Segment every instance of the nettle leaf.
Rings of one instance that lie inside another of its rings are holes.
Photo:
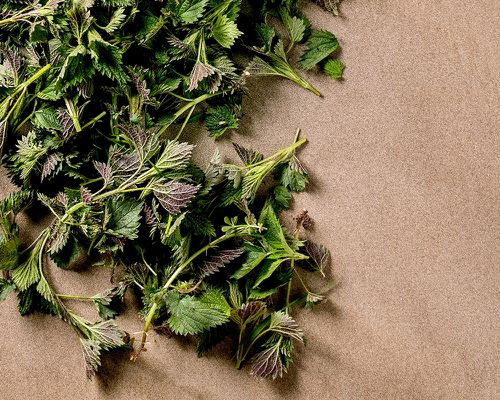
[[[88,57],[86,48],[80,44],[72,49],[67,55],[57,79],[58,89],[63,90],[82,82],[87,79],[91,78],[95,72],[94,66],[90,57]]]
[[[259,322],[265,314],[267,308],[265,303],[261,301],[250,301],[250,302],[242,304],[238,310],[234,310],[231,314],[231,320],[237,324],[241,327],[252,323]]]
[[[140,223],[142,207],[142,203],[133,199],[127,199],[120,197],[113,197],[106,203],[106,209],[109,219],[105,227],[106,232],[111,234],[117,237],[129,239],[136,239],[138,236],[138,232]]]
[[[18,265],[19,250],[20,240],[18,234],[7,237],[2,238],[0,235],[0,270],[10,270],[14,268]]]
[[[185,0],[181,1],[180,10],[180,18],[185,24],[190,24],[195,22],[202,17],[206,6],[209,0]]]
[[[208,255],[206,259],[203,262],[199,274],[201,279],[221,271],[220,270],[232,261],[238,258],[244,253],[244,249],[228,249],[224,250],[217,250]]]
[[[343,63],[338,59],[328,59],[323,66],[323,70],[327,75],[336,80],[338,80],[342,79],[343,71],[345,67]]]
[[[123,7],[118,7],[113,13],[107,25],[103,28],[106,32],[111,34],[120,28],[120,27],[128,16],[125,14],[125,8]]]
[[[15,284],[12,283],[12,282],[5,279],[0,278],[0,302],[4,301],[10,293],[14,292],[16,288]]]
[[[124,339],[126,336],[124,332],[112,321],[101,321],[93,324],[87,323],[82,327],[88,336],[89,337],[80,339],[82,346],[86,367],[87,378],[90,379],[95,375],[101,365],[101,355],[103,351],[119,348],[125,345]]]
[[[304,167],[297,157],[293,156],[291,159],[283,169],[281,175],[280,179],[280,183],[285,187],[292,191],[296,192],[300,192],[304,191],[309,180],[308,178],[308,174]]]
[[[228,317],[231,315],[232,308],[227,301],[221,289],[210,287],[208,287],[199,298],[201,302],[211,307],[222,311]]]
[[[122,53],[119,48],[103,40],[97,31],[91,30],[88,34],[90,54],[92,58],[94,67],[105,76],[122,84],[126,82],[127,76],[122,67]]]
[[[264,237],[266,241],[273,249],[278,250],[282,249],[288,252],[289,255],[293,253],[288,244],[282,227],[278,217],[270,201],[267,201],[263,208],[259,217],[259,222],[267,229],[264,233]]]
[[[190,77],[188,91],[192,91],[198,88],[199,84],[206,78],[216,73],[216,69],[207,63],[197,62],[194,66],[191,72]]]
[[[107,320],[109,321],[100,321],[93,324],[87,324],[86,326],[88,329],[89,337],[99,343],[100,347],[106,350],[117,348],[121,347],[125,345],[124,339],[126,335],[116,324],[114,321]]]
[[[280,340],[278,342],[256,354],[253,359],[253,363],[251,371],[251,374],[262,377],[275,379],[282,376],[286,369],[281,359],[281,354]]]
[[[252,288],[257,288],[262,282],[270,277],[278,267],[288,260],[287,258],[281,258],[274,260],[270,259],[266,259],[259,268],[259,272],[254,283]]]
[[[156,167],[162,170],[171,169],[175,169],[179,170],[185,168],[189,163],[194,146],[190,144],[174,141],[169,140],[166,145],[162,153],[159,158],[156,162]]]
[[[267,252],[263,249],[257,246],[248,243],[245,245],[246,255],[245,260],[240,268],[235,271],[231,276],[232,279],[241,279],[256,268],[267,256]]]
[[[306,29],[306,25],[302,19],[295,16],[291,17],[287,10],[283,8],[280,11],[281,16],[289,35],[290,39],[292,43],[299,43],[303,40]]]
[[[98,370],[101,365],[101,352],[102,350],[98,342],[94,340],[81,338],[80,340],[82,347],[86,368],[86,375],[88,379],[92,379],[92,378]]]
[[[23,291],[40,280],[41,274],[40,276],[39,261],[43,249],[42,245],[44,241],[38,240],[35,246],[31,251],[26,261],[25,261],[17,268],[12,270],[11,276],[14,283],[19,291]]]
[[[292,195],[290,191],[284,186],[279,185],[274,188],[274,199],[278,207],[282,209],[287,209],[289,208],[292,197]]]
[[[63,128],[58,118],[56,109],[52,108],[43,108],[45,109],[40,109],[36,111],[33,115],[33,123],[37,126],[46,129],[51,130],[62,131]]]
[[[301,67],[306,70],[309,70],[326,58],[340,46],[334,34],[327,31],[314,31],[309,38],[307,42],[307,47],[306,49],[300,58],[299,63]]]
[[[96,306],[99,316],[104,320],[115,318],[119,313],[119,307],[122,301],[124,296],[127,289],[127,284],[122,282],[118,286],[108,289],[103,292],[96,295],[92,298],[95,306]]]
[[[207,302],[193,296],[181,296],[178,292],[170,291],[165,296],[165,301],[170,314],[168,324],[174,333],[182,335],[188,335],[197,334],[224,323],[228,320],[227,314],[222,310]]]
[[[281,378],[286,372],[292,361],[293,342],[291,338],[274,333],[264,345],[264,350],[256,354],[252,360],[253,362],[251,374],[262,377],[275,379],[279,377]]]
[[[50,176],[55,172],[59,164],[62,160],[61,156],[57,153],[53,153],[48,155],[43,164],[40,178],[42,182],[43,181]]]
[[[328,267],[330,260],[330,253],[328,249],[324,246],[313,242],[307,239],[304,246],[306,253],[309,257],[306,261],[305,265],[309,267],[308,269],[321,272],[324,276],[324,270]]]
[[[49,245],[48,252],[51,254],[57,253],[61,251],[67,243],[71,232],[71,227],[64,223],[58,223],[53,229],[51,235],[51,239]]]
[[[234,109],[234,108],[228,105],[218,106],[211,108],[207,111],[207,115],[205,119],[205,123],[209,132],[210,136],[214,138],[218,138],[222,136],[227,130],[232,129],[238,129],[238,118]]]
[[[273,27],[264,23],[258,23],[256,26],[256,32],[257,46],[265,52],[269,52],[271,49],[273,40],[276,35],[276,32]]]
[[[101,176],[103,178],[104,186],[106,186],[112,183],[113,181],[113,172],[110,166],[102,162],[98,161],[93,161],[93,165],[96,170]]]
[[[280,311],[272,312],[270,321],[269,330],[280,334],[297,340],[303,342],[303,332],[299,326],[293,318],[289,315],[284,312]]]
[[[178,213],[190,203],[197,193],[198,188],[192,184],[176,181],[171,181],[164,183],[157,183],[152,187],[153,193],[165,210],[173,215]]]
[[[50,252],[50,259],[55,262],[57,266],[64,269],[69,267],[80,258],[83,253],[87,250],[81,242],[77,238],[75,235],[68,235],[61,249],[57,251]]]
[[[220,14],[211,26],[212,30],[212,34],[214,38],[221,46],[225,48],[229,48],[233,46],[235,41],[242,33],[238,28],[234,21],[229,19],[225,14]]]
[[[245,165],[251,165],[259,162],[263,160],[264,157],[262,153],[256,151],[251,149],[248,149],[233,142],[233,146],[241,160]]]
[[[335,15],[339,15],[339,7],[342,0],[313,0],[314,2]]]

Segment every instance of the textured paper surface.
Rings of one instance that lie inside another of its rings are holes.
[[[317,27],[330,29],[337,34],[344,48],[345,82],[339,83],[311,74],[306,75],[325,95],[321,100],[285,81],[269,79],[253,86],[240,131],[231,138],[243,144],[250,144],[267,153],[289,143],[299,126],[310,141],[301,154],[314,179],[310,192],[297,197],[296,207],[306,207],[316,221],[315,238],[332,249],[332,272],[338,284],[325,306],[298,314],[308,339],[307,351],[300,350],[289,375],[280,382],[261,381],[235,369],[223,349],[199,360],[188,343],[153,334],[147,351],[134,365],[124,356],[106,361],[103,375],[92,382],[86,382],[81,351],[71,329],[55,318],[41,315],[19,317],[12,297],[0,305],[0,399],[27,399],[302,399],[500,399],[500,311],[499,230],[500,4],[497,0],[460,1],[446,0],[345,0],[342,18],[334,19],[311,4],[305,8]],[[62,292],[92,294],[108,285],[109,272],[92,269],[82,274],[54,270],[50,272]],[[118,321],[129,332],[139,331],[143,325],[132,310]],[[198,150],[204,158],[214,147],[208,139]],[[3,196],[10,188],[3,172],[0,189]],[[220,147],[233,156],[227,143]]]

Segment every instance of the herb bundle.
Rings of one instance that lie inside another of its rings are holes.
[[[329,260],[328,250],[305,237],[313,222],[305,210],[297,216],[292,233],[281,225],[278,214],[289,207],[293,192],[304,191],[309,177],[295,152],[306,141],[297,134],[290,145],[269,156],[234,144],[242,164],[227,164],[217,151],[207,167],[201,168],[191,160],[193,146],[182,137],[187,125],[203,121],[211,137],[218,138],[238,127],[247,81],[254,75],[283,76],[319,96],[289,60],[297,44],[305,44],[297,65],[306,71],[316,67],[336,80],[342,76],[343,62],[333,57],[340,44],[331,32],[314,30],[296,0],[264,0],[248,2],[233,0],[6,0],[0,6],[0,151],[10,179],[21,188],[0,202],[0,300],[15,291],[22,316],[38,310],[58,316],[72,327],[80,340],[89,379],[99,369],[101,355],[111,349],[128,348],[135,360],[145,347],[149,329],[196,337],[198,355],[203,355],[221,340],[232,338],[236,367],[251,361],[253,374],[274,378],[282,376],[290,364],[295,342],[303,342],[303,332],[290,314],[294,305],[312,306],[325,298],[308,287],[303,269],[323,274]],[[122,271],[114,287],[93,296],[58,294],[44,272],[53,264],[68,270],[77,260],[98,255],[100,262]],[[127,289],[141,297],[145,322],[142,335],[135,341],[114,322]],[[21,243],[16,215],[28,209],[50,213],[53,219],[29,247]],[[66,298],[92,302],[100,319],[91,322],[67,307]],[[336,14],[339,0],[315,2]],[[294,282],[300,286],[299,294],[291,289]]]

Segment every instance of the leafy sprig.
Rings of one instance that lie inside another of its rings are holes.
[[[290,233],[280,221],[280,212],[291,205],[293,192],[305,191],[309,175],[296,152],[306,141],[297,134],[292,144],[268,156],[254,150],[234,145],[243,165],[225,163],[218,151],[204,170],[193,163],[189,133],[191,124],[203,120],[210,136],[219,140],[240,125],[249,75],[271,75],[283,77],[319,95],[291,61],[300,44],[306,44],[297,66],[307,71],[317,67],[336,80],[342,77],[343,65],[334,55],[340,44],[332,33],[315,30],[295,1],[281,0],[252,2],[192,0],[158,2],[38,0],[30,3],[10,1],[0,5],[0,154],[11,179],[22,189],[0,201],[0,301],[16,291],[20,314],[40,311],[58,316],[76,332],[82,347],[87,376],[91,378],[101,365],[101,356],[108,350],[133,348],[133,339],[113,321],[120,314],[122,298],[129,289],[142,299],[144,328],[132,358],[136,359],[145,347],[150,329],[167,330],[172,334],[196,336],[200,355],[228,336],[233,336],[235,361],[238,368],[250,361],[253,374],[274,378],[282,376],[291,363],[294,343],[303,343],[304,332],[290,315],[295,305],[311,306],[324,300],[324,294],[310,288],[302,269],[324,275],[330,258],[327,249],[306,237],[312,222],[304,211],[297,217],[295,230]],[[66,269],[93,259],[120,272],[115,286],[93,295],[59,293],[46,272],[53,264]],[[52,220],[29,246],[21,242],[15,216],[27,209],[52,215]],[[69,301],[87,301],[95,307],[96,321],[87,320],[69,308]],[[336,14],[339,1],[317,2]],[[294,281],[300,289],[292,291]]]

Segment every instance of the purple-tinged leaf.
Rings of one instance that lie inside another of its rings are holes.
[[[260,153],[251,149],[248,149],[235,143],[233,143],[233,147],[234,147],[238,155],[242,161],[245,165],[250,165],[258,162],[262,160],[264,156]]]
[[[160,203],[170,214],[175,214],[181,211],[181,209],[187,206],[196,195],[198,188],[193,185],[177,181],[172,181],[165,183],[158,183],[153,186],[153,192]]]
[[[216,69],[208,64],[198,62],[195,65],[190,75],[190,84],[187,91],[192,91],[198,88],[199,83],[204,79],[209,76],[215,73]]]
[[[310,257],[307,261],[307,265],[314,271],[319,271],[324,276],[324,271],[328,265],[330,261],[330,252],[325,246],[317,244],[309,240],[305,242],[305,249],[308,256]]]
[[[104,186],[106,186],[113,182],[113,173],[111,167],[104,163],[99,161],[93,161],[94,168],[99,172],[104,181]]]
[[[58,119],[60,123],[63,128],[62,131],[62,135],[64,139],[67,139],[73,132],[75,130],[73,122],[70,115],[68,114],[67,110],[63,108],[59,108],[57,111]]]
[[[42,167],[41,177],[41,181],[42,181],[50,175],[56,168],[58,163],[62,160],[58,153],[53,153],[48,156],[44,163]]]
[[[82,200],[85,204],[88,204],[92,202],[92,195],[91,191],[87,188],[83,186],[80,187],[80,192]]]
[[[244,253],[244,249],[231,249],[227,250],[217,250],[213,253],[208,256],[203,262],[200,272],[200,279],[216,273],[217,272],[226,265],[240,256]]]
[[[250,301],[250,302],[242,304],[240,308],[231,314],[231,319],[237,324],[241,326],[245,325],[249,323],[256,322],[261,319],[264,314],[266,310],[266,304],[261,301]]]
[[[253,360],[253,366],[252,364],[251,374],[262,377],[275,379],[278,377],[282,377],[284,372],[286,372],[286,369],[283,364],[281,360],[280,353],[280,347],[278,343],[256,354]]]

